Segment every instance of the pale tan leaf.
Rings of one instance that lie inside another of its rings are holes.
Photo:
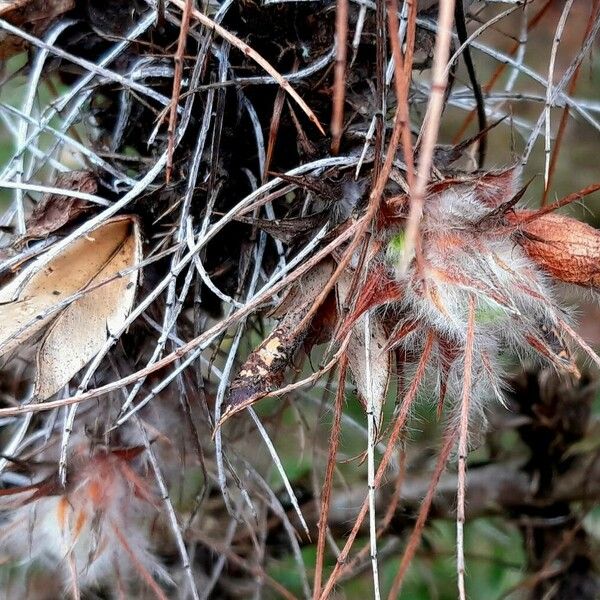
[[[112,279],[117,273],[135,265],[141,260],[141,243],[138,222],[130,217],[115,219],[94,231],[93,235],[107,242],[99,245],[112,246],[112,252],[90,280],[87,287],[94,286],[93,290],[87,293],[64,309],[50,326],[39,347],[37,357],[37,373],[35,393],[39,400],[44,400],[58,391],[101,350],[109,335],[115,333],[124,323],[131,309],[135,294],[138,275],[137,270],[125,276]],[[91,242],[87,253],[95,253],[95,242]]]
[[[348,364],[352,373],[358,392],[360,400],[366,408],[371,403],[373,407],[374,419],[376,424],[381,424],[383,406],[386,398],[391,374],[391,353],[385,350],[387,339],[386,332],[377,314],[371,311],[369,321],[369,345],[367,349],[364,315],[353,326],[346,352],[348,357]],[[337,283],[337,290],[339,313],[343,314],[343,306],[347,303],[352,279],[352,274],[344,274]]]
[[[43,255],[0,290],[0,355],[7,353],[29,338],[49,323],[58,314],[51,309],[58,303],[88,286],[109,261],[117,249],[130,234],[132,223],[132,217],[118,217],[101,226],[70,244],[54,259],[46,262]]]

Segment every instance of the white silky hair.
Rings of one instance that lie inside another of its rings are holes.
[[[16,560],[39,564],[54,569],[66,590],[73,585],[72,565],[76,571],[77,585],[84,589],[114,580],[116,564],[124,581],[140,581],[140,575],[131,557],[155,579],[169,585],[174,582],[152,550],[152,532],[156,525],[157,512],[155,506],[137,495],[131,482],[119,467],[119,462],[124,460],[110,453],[92,452],[89,459],[79,466],[73,488],[64,494],[41,497],[35,501],[10,510],[9,515],[10,523],[0,541],[0,549]],[[82,438],[73,445],[83,455],[90,455],[90,445]]]
[[[485,221],[496,207],[490,205],[489,197],[479,198],[476,189],[466,184],[457,184],[426,198],[420,230],[422,238],[422,272],[417,269],[417,261],[413,260],[406,274],[399,270],[398,250],[387,253],[388,264],[393,277],[402,285],[403,296],[396,306],[400,318],[417,322],[420,326],[401,341],[401,347],[410,355],[418,355],[422,350],[426,331],[433,331],[437,339],[457,350],[447,373],[446,397],[453,405],[460,397],[463,384],[464,364],[463,348],[466,342],[469,313],[469,298],[473,296],[475,303],[473,378],[470,413],[475,417],[481,418],[489,402],[503,397],[503,368],[500,357],[503,352],[511,352],[521,361],[540,361],[540,355],[530,345],[527,336],[541,337],[544,328],[551,329],[557,324],[557,315],[561,313],[556,301],[555,284],[539,269],[514,240],[510,229]],[[442,365],[446,358],[438,347],[432,352],[431,365]],[[440,388],[439,375],[433,379],[438,392]],[[517,190],[507,188],[506,200]]]

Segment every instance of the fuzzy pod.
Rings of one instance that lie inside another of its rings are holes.
[[[152,485],[143,474],[143,466],[134,462],[143,451],[142,447],[111,449],[91,445],[85,440],[73,444],[70,460],[70,479],[66,488],[61,487],[57,477],[51,476],[34,485],[6,494],[0,503],[0,511],[6,511],[0,532],[0,553],[5,561],[16,566],[24,565],[35,571],[34,564],[43,565],[52,570],[61,586],[72,589],[74,597],[80,597],[80,591],[106,585],[137,592],[144,585],[153,591],[156,598],[167,598],[162,587],[174,585],[172,579],[154,552],[159,543],[164,547],[165,542],[160,537],[160,500],[154,493]],[[13,597],[30,598],[27,592]]]
[[[544,270],[557,279],[563,282],[587,287],[600,288],[600,231],[573,218],[558,214],[550,213],[533,218],[535,211],[518,211],[509,216],[510,221],[517,226],[522,234],[517,237],[517,241],[530,258]]]

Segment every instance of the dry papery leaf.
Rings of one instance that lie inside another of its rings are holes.
[[[372,405],[375,423],[381,424],[383,406],[385,402],[391,374],[391,352],[386,350],[387,342],[387,334],[376,312],[369,312],[368,324],[370,330],[366,329],[367,325],[365,313],[354,323],[347,348],[348,363],[355,381],[360,400],[365,406]],[[344,273],[337,282],[338,314],[344,314],[343,306],[347,302],[353,279],[352,274]]]
[[[39,400],[47,399],[70,381],[72,377],[92,359],[102,347],[110,333],[114,333],[122,326],[133,304],[138,277],[137,269],[122,277],[112,278],[121,271],[139,263],[142,257],[141,238],[137,219],[132,216],[119,216],[110,220],[69,244],[54,258],[46,259],[47,253],[38,258],[14,279],[0,290],[0,355],[8,353],[40,331],[46,329],[37,349],[37,369],[35,393]],[[52,308],[67,298],[89,288],[94,288],[58,311]]]

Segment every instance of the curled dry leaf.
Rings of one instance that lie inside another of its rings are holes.
[[[520,211],[510,217],[513,222],[519,226],[523,235],[518,238],[519,243],[532,260],[554,277],[564,282],[592,288],[600,287],[600,231],[575,219],[559,214],[551,213],[533,218],[534,211]]]
[[[43,255],[0,291],[0,355],[7,353],[42,330],[47,329],[38,347],[35,392],[40,400],[46,399],[67,383],[99,351],[109,335],[121,327],[133,304],[138,273],[134,271],[124,276],[116,276],[119,272],[135,265],[141,260],[141,239],[137,220],[130,216],[119,216],[101,225],[85,237],[78,238],[54,258],[45,262]],[[86,289],[90,289],[58,312],[53,309],[58,303]]]
[[[348,364],[351,370],[358,392],[360,400],[366,408],[370,403],[373,407],[375,423],[381,424],[383,406],[385,402],[391,374],[391,352],[386,349],[387,343],[387,337],[386,332],[377,314],[373,310],[369,315],[369,332],[366,331],[366,321],[364,314],[354,322],[346,352],[348,357]],[[338,310],[339,314],[343,314],[343,307],[347,301],[352,282],[352,277],[351,273],[345,273],[337,283]],[[367,338],[369,342],[367,347]]]
[[[76,219],[92,207],[87,201],[64,195],[52,194],[45,194],[32,212],[27,221],[26,233],[17,241],[17,245],[23,245],[30,240],[45,238]],[[94,175],[88,171],[71,171],[60,175],[55,179],[54,187],[92,194],[96,194],[98,186]]]
[[[25,28],[34,35],[41,37],[48,27],[53,23],[55,18],[72,9],[75,5],[75,0],[0,0],[0,17],[13,25]],[[0,59],[6,59],[22,50],[25,45],[24,41],[17,37],[0,32]]]
[[[281,318],[279,324],[271,333],[248,357],[237,376],[232,382],[221,422],[238,412],[260,400],[281,386],[286,372],[296,352],[300,348],[308,333],[310,324],[302,323],[312,306],[315,299],[327,284],[334,270],[333,262],[323,261],[306,274],[290,291],[273,314],[277,318]]]

